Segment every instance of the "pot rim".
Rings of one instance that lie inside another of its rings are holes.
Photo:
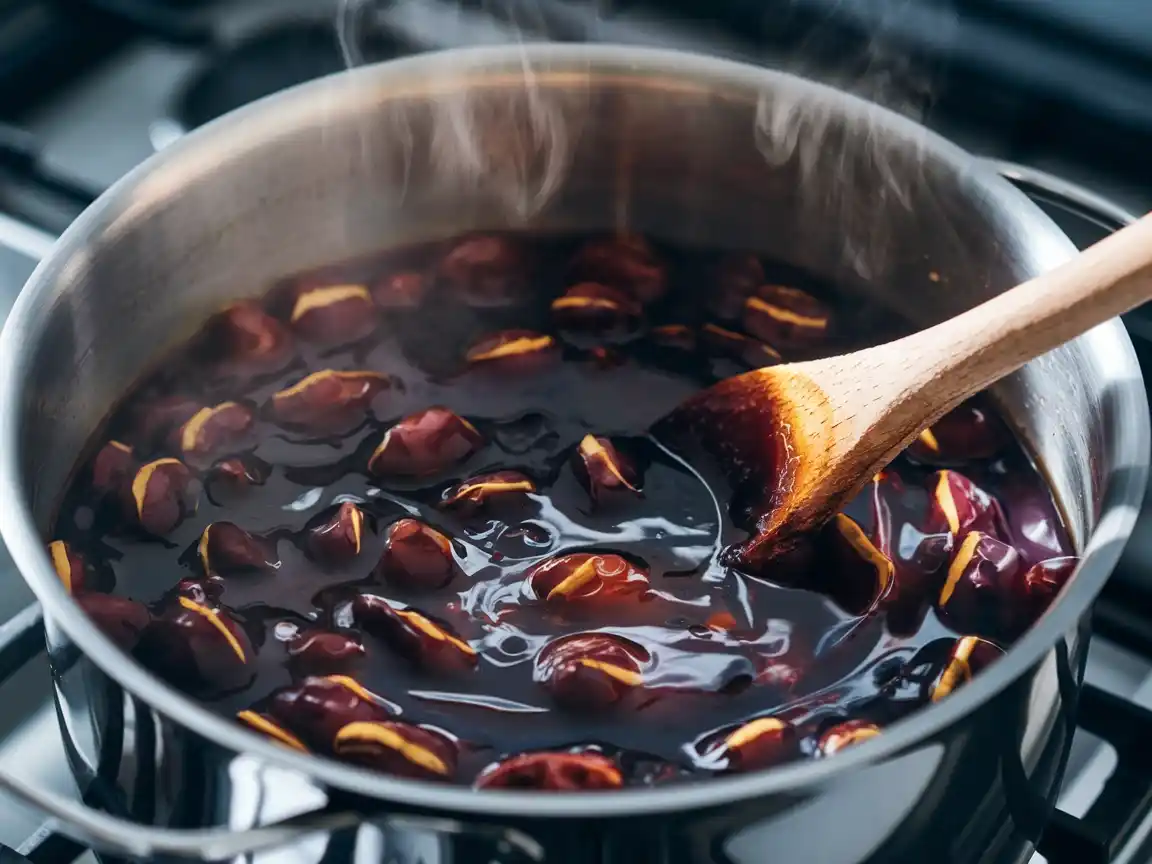
[[[471,82],[484,74],[496,79],[538,63],[537,78],[579,71],[600,76],[671,81],[680,86],[753,92],[768,85],[812,99],[834,100],[844,112],[880,115],[890,131],[917,136],[936,158],[978,176],[982,195],[1011,212],[1021,234],[1048,236],[1033,258],[1045,269],[1059,264],[1076,251],[1048,218],[1009,183],[979,167],[971,155],[912,121],[849,94],[783,72],[687,52],[629,46],[536,44],[451,50],[420,55],[331,75],[269,96],[210,123],[148,159],[109,189],[65,231],[53,251],[37,268],[22,291],[0,335],[0,445],[0,499],[9,502],[0,517],[0,534],[21,574],[41,603],[45,613],[106,675],[160,713],[225,748],[252,755],[335,788],[402,806],[476,816],[531,818],[614,818],[706,807],[823,784],[836,775],[888,758],[921,742],[958,721],[1022,676],[1061,638],[1075,628],[1111,572],[1132,529],[1143,497],[1149,454],[1148,404],[1131,341],[1119,319],[1108,322],[1083,336],[1116,372],[1117,410],[1124,419],[1107,432],[1119,466],[1103,496],[1100,521],[1085,545],[1083,562],[1055,605],[999,661],[955,694],[888,727],[883,734],[830,760],[805,760],[754,773],[665,788],[640,788],[591,794],[484,791],[397,778],[282,747],[216,713],[153,675],[109,640],[70,597],[55,574],[28,504],[19,450],[23,408],[32,397],[25,393],[28,333],[39,334],[46,311],[56,300],[58,274],[85,253],[88,237],[110,229],[150,177],[212,141],[217,146],[242,127],[275,130],[277,117],[314,106],[317,96],[338,86],[388,92],[387,98],[404,98],[427,88],[430,75],[451,62],[456,73],[467,66]]]

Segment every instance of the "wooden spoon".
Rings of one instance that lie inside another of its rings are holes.
[[[850,354],[759,369],[720,382],[690,398],[654,428],[656,436],[669,439],[675,448],[702,447],[727,473],[745,510],[757,515],[755,536],[731,553],[736,563],[756,567],[791,546],[790,540],[823,524],[924,429],[970,396],[1045,352],[1152,298],[1152,214],[1096,244],[1059,268],[1022,284],[954,318],[899,340]]]

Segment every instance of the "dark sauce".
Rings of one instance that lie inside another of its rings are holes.
[[[692,393],[753,366],[823,356],[888,339],[902,331],[890,313],[838,295],[832,287],[751,257],[652,246],[644,241],[489,236],[413,249],[285,280],[262,301],[286,345],[218,321],[146,379],[97,434],[94,450],[114,439],[125,446],[86,460],[61,506],[52,557],[80,602],[136,658],[211,706],[287,743],[405,775],[483,785],[546,788],[609,788],[760,768],[792,758],[827,756],[954,690],[1002,652],[1045,608],[1074,567],[1070,544],[1041,475],[983,398],[956,409],[844,509],[845,518],[759,573],[724,565],[722,551],[746,538],[751,523],[722,476],[704,463],[686,462],[651,426]],[[445,406],[479,435],[475,451],[419,478],[370,470],[375,452],[392,424],[432,406]],[[269,408],[273,394],[323,369],[384,372],[388,383],[355,411],[320,410],[322,422],[293,426]],[[456,574],[447,585],[429,587],[383,578],[377,567],[394,524],[415,518],[449,538]],[[588,553],[610,554],[636,578],[623,591],[547,596],[557,582],[531,582],[541,562]],[[233,522],[261,541],[272,567],[218,569],[200,553],[206,527]],[[159,505],[183,509],[171,530],[148,530],[137,497],[142,466],[162,458],[181,459],[182,504],[171,504],[172,484],[156,486]],[[198,408],[235,400],[251,427],[184,453],[180,429]],[[356,599],[366,594],[395,610],[418,610],[437,632],[413,648],[366,625]],[[359,551],[335,563],[315,553],[308,536],[348,501],[360,508]],[[536,490],[495,496],[473,507],[444,506],[458,484],[495,471],[518,471]],[[550,684],[540,654],[556,639],[593,633],[591,664],[569,659],[570,681]],[[594,477],[580,457],[588,435],[611,445],[613,464]],[[452,669],[421,662],[424,649],[457,652]],[[374,726],[343,745],[335,733],[359,720]],[[329,636],[314,655],[295,650],[318,632]],[[355,289],[318,294],[311,308],[300,297],[337,286]],[[281,360],[252,356],[273,343]]]

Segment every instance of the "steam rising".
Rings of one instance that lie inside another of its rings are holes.
[[[522,82],[522,88],[479,89],[468,77],[468,69],[441,63],[428,87],[438,94],[429,104],[428,128],[414,129],[411,115],[399,110],[389,114],[391,146],[402,153],[405,178],[414,159],[430,159],[430,173],[448,194],[489,203],[512,225],[528,223],[552,203],[570,175],[588,114],[588,88],[552,88],[541,82],[548,70],[533,67],[523,51],[519,69],[508,70]],[[835,232],[841,244],[833,253],[866,282],[883,280],[892,246],[892,221],[883,214],[924,206],[924,172],[915,135],[895,158],[887,135],[877,135],[887,124],[878,108],[865,108],[846,126],[823,99],[793,98],[775,90],[759,98],[751,134],[754,145],[771,168],[799,173],[795,220],[806,234]],[[777,55],[763,64],[816,79],[918,120],[930,106],[933,80],[930,70],[899,44],[899,27],[919,9],[913,0],[823,0],[833,11],[782,59]],[[524,33],[539,42],[548,31],[545,10],[553,0],[483,0],[477,12],[432,0],[340,0],[337,28],[347,64],[352,68],[370,61],[371,35],[403,24],[410,30],[423,20],[428,45],[519,44]],[[849,23],[869,34],[864,48],[845,53],[841,25]],[[618,218],[627,219],[627,177],[620,177]],[[813,9],[817,0],[792,0],[795,8]],[[428,142],[426,155],[413,153],[414,141]],[[596,36],[597,27],[589,26],[585,32]],[[700,194],[711,194],[706,181]]]
[[[892,206],[910,210],[925,186],[922,134],[911,134],[906,151],[895,158],[888,142],[877,133],[889,124],[882,109],[893,110],[913,120],[922,121],[932,103],[934,78],[930,69],[899,43],[899,28],[909,15],[919,14],[915,0],[837,0],[823,26],[815,28],[783,65],[790,71],[859,96],[868,103],[846,128],[832,112],[827,101],[789,98],[783,92],[762,93],[756,108],[754,135],[757,148],[769,164],[777,168],[791,164],[799,171],[802,188],[814,196],[800,199],[800,220],[815,227],[833,222],[843,240],[843,257],[861,279],[872,281],[883,278],[891,245],[890,221],[882,216]],[[862,26],[869,35],[862,50],[845,54],[838,27],[847,23]]]
[[[548,70],[534,68],[523,51],[519,68],[509,71],[522,81],[522,88],[477,89],[468,76],[468,69],[444,64],[429,87],[438,95],[430,104],[429,154],[431,174],[446,192],[493,202],[506,220],[515,225],[530,221],[551,202],[569,174],[586,116],[587,91],[572,87],[570,78],[562,91],[540,85],[539,76]],[[421,6],[422,1],[340,0],[337,32],[349,68],[368,62],[364,46],[369,28],[381,26],[389,16],[401,16]],[[457,34],[438,33],[439,41],[465,45],[485,42],[520,43],[520,33],[539,30],[542,22],[517,20],[517,8],[511,3],[487,4],[483,11],[494,14],[503,26],[493,27],[490,19],[459,9],[454,14]],[[406,166],[412,161],[413,133],[403,112],[394,113],[391,131],[405,151]],[[429,9],[438,4],[423,3]]]

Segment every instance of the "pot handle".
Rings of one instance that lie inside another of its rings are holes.
[[[1006,179],[1031,197],[1049,202],[1098,225],[1109,232],[1115,232],[1137,221],[1137,215],[1109,200],[1078,185],[1034,168],[1002,160],[984,158],[979,161]]]
[[[242,856],[296,843],[309,834],[357,827],[367,821],[385,828],[488,837],[497,847],[518,852],[525,860],[538,862],[544,859],[544,848],[527,833],[502,826],[465,823],[454,820],[402,815],[375,816],[367,813],[348,811],[315,811],[291,817],[270,825],[239,831],[226,828],[192,829],[172,829],[143,825],[93,809],[80,802],[39,788],[0,770],[0,789],[54,817],[58,821],[57,830],[77,842],[117,855],[143,860],[164,856],[204,861],[229,861]]]

